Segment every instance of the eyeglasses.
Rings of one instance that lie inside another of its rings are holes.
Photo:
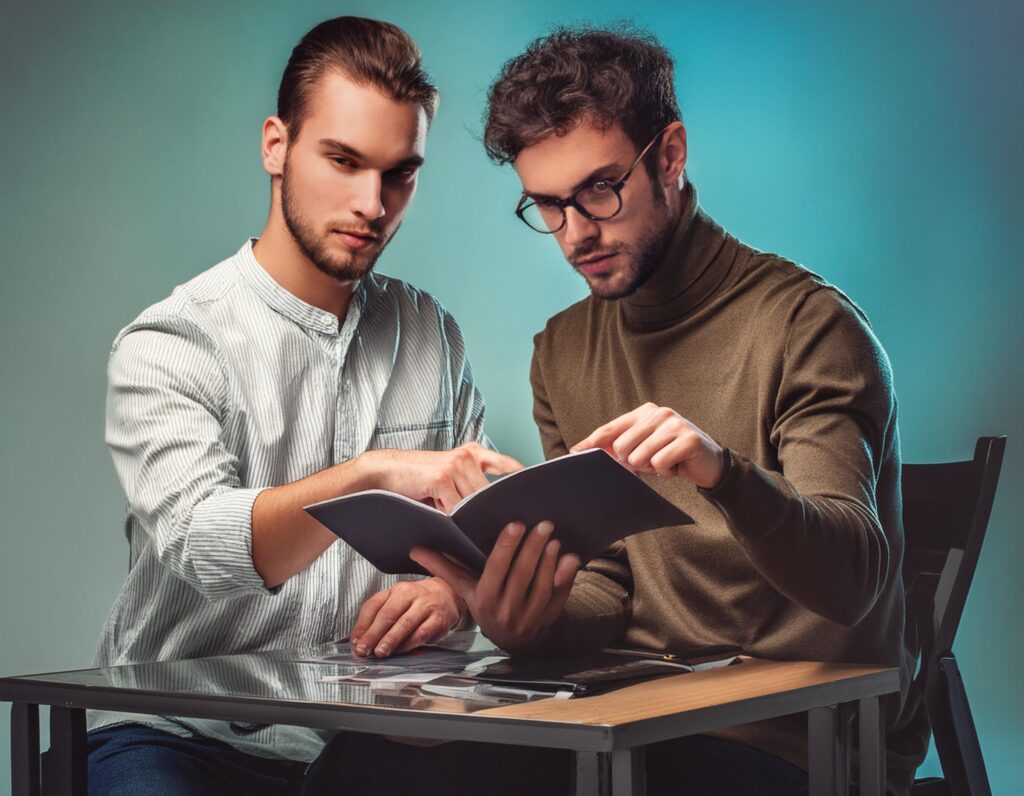
[[[566,224],[566,208],[572,206],[587,219],[594,221],[606,221],[618,214],[622,208],[621,191],[632,174],[664,132],[664,128],[657,133],[643,149],[625,173],[616,181],[600,179],[582,186],[565,199],[534,197],[524,192],[514,213],[532,229],[543,234],[550,234],[560,231]]]

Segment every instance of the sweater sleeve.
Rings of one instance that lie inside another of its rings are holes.
[[[601,648],[623,633],[629,621],[633,586],[625,544],[618,542],[601,556],[593,560],[578,574],[572,591],[561,616],[546,633],[540,645],[546,654],[580,653]],[[568,446],[563,438],[547,397],[541,363],[536,348],[530,370],[534,401],[534,419],[539,429],[545,460],[568,453]],[[542,335],[538,335],[535,342],[538,347],[541,343]]]
[[[730,451],[723,480],[715,489],[701,491],[724,515],[733,534],[764,577],[784,596],[828,619],[850,627],[862,621],[897,570],[902,533],[899,526],[882,528],[876,503],[876,488],[885,459],[898,468],[896,409],[890,364],[860,311],[835,290],[823,287],[808,294],[792,313],[770,436],[783,472],[772,472]]]

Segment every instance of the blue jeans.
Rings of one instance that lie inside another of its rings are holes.
[[[88,791],[91,796],[168,796],[175,794],[202,796],[243,795],[289,796],[300,793],[308,764],[300,762],[265,758],[245,754],[224,743],[204,738],[187,738],[144,726],[133,724],[98,730],[88,735]]]
[[[362,796],[442,793],[446,796],[510,795],[564,796],[572,789],[573,759],[567,751],[457,741],[426,748],[407,746],[376,736],[339,732],[308,771],[304,763],[269,759],[244,754],[221,742],[202,738],[184,738],[139,725],[126,725],[89,734],[89,793],[112,796],[248,794],[274,796],[340,793]],[[706,736],[694,736],[649,746],[646,755],[648,793],[652,796],[683,794],[691,796],[807,796],[807,773],[785,761],[745,745]]]

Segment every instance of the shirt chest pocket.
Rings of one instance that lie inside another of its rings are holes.
[[[454,433],[452,419],[438,419],[429,421],[405,423],[379,423],[374,431],[369,448],[376,449],[435,450],[450,450],[454,445]]]

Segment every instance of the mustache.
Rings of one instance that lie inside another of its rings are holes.
[[[338,224],[334,225],[330,225],[329,229],[333,232],[338,233],[347,233],[355,235],[371,237],[379,239],[383,239],[384,235],[382,227],[376,225],[360,226]]]

